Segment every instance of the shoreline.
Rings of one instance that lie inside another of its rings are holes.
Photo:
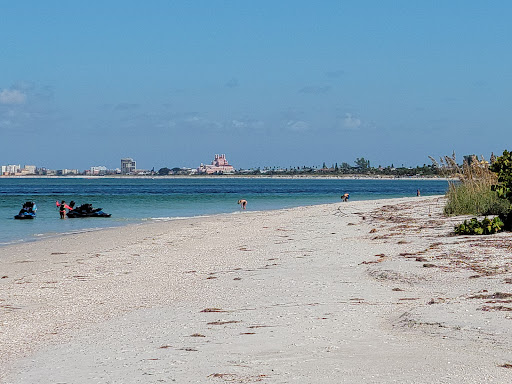
[[[96,180],[105,179],[149,179],[153,180],[166,179],[227,179],[231,178],[238,179],[323,179],[369,180],[438,180],[443,181],[458,180],[455,178],[440,177],[434,176],[430,177],[422,176],[388,176],[384,175],[378,176],[371,176],[348,174],[346,175],[163,175],[165,176],[158,175],[152,176],[146,175],[142,176],[124,175],[105,175],[101,176],[95,175],[88,176],[84,175],[54,176],[38,175],[21,175],[17,176],[13,175],[5,176],[1,175],[0,179],[36,179],[40,178],[53,179],[92,179]]]
[[[53,232],[41,233],[37,234],[37,237],[13,240],[12,242],[0,242],[0,250],[4,247],[12,245],[22,244],[42,241],[56,237],[104,230],[109,229],[113,229],[128,226],[133,226],[150,224],[156,222],[164,222],[176,220],[182,220],[194,218],[209,217],[211,216],[237,214],[242,213],[242,211],[232,211],[234,212],[216,213],[208,215],[200,214],[193,216],[158,217],[136,219],[136,222],[129,223],[104,227],[91,227],[77,230],[70,232],[63,232],[59,233]],[[276,209],[272,208],[267,210],[248,210],[247,213],[252,212],[262,212],[273,211],[283,209],[290,209],[288,208],[284,208]],[[385,200],[396,199],[396,197],[392,197],[388,198],[378,198],[375,200]],[[428,195],[424,197],[440,197],[443,195]],[[365,200],[352,200],[352,202],[359,201],[371,201],[374,199],[369,199]],[[324,205],[325,203],[320,204],[306,205],[309,206]]]
[[[437,196],[359,201],[186,219],[107,229],[2,247],[3,275],[0,281],[0,306],[3,313],[0,331],[0,382],[12,383],[97,382],[247,382],[376,383],[507,382],[512,380],[512,365],[510,320],[505,303],[487,303],[496,291],[507,297],[512,279],[507,245],[512,244],[510,233],[478,238],[450,236],[454,224],[462,218],[445,218],[440,214],[444,199]]]

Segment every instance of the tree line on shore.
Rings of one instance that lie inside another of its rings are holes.
[[[275,166],[269,167],[236,170],[231,174],[240,175],[355,175],[374,176],[409,177],[415,176],[428,177],[432,177],[441,176],[441,169],[434,164],[423,164],[422,166],[410,167],[400,166],[395,168],[394,164],[384,167],[380,165],[377,167],[372,167],[369,160],[362,157],[355,160],[354,165],[344,162],[331,164],[329,167],[324,161],[322,166],[292,166],[284,168]],[[191,170],[187,168],[180,168],[178,167],[172,168],[165,167],[158,170],[157,175],[187,175],[191,174]]]

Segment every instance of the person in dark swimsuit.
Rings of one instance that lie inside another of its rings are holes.
[[[63,200],[62,200],[59,206],[59,210],[60,216],[61,219],[65,219],[66,215],[65,201]]]

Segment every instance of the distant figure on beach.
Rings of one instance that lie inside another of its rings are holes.
[[[420,191],[421,190],[417,189],[417,196],[420,197]]]
[[[240,204],[242,209],[246,210],[244,209],[246,209],[247,201],[243,199],[239,200],[238,199],[238,204]]]
[[[349,198],[349,193],[345,193],[345,194],[341,196],[341,198],[343,202],[347,202]]]

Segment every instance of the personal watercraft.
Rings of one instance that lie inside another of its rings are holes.
[[[74,208],[67,213],[67,217],[70,218],[75,218],[96,217],[111,217],[111,214],[104,213],[101,208],[94,208],[93,209],[92,204],[82,204],[82,205],[76,208]]]
[[[35,203],[33,202],[25,202],[23,205],[22,209],[19,211],[18,215],[14,216],[14,218],[19,220],[30,219],[34,219],[36,216],[37,207]]]

